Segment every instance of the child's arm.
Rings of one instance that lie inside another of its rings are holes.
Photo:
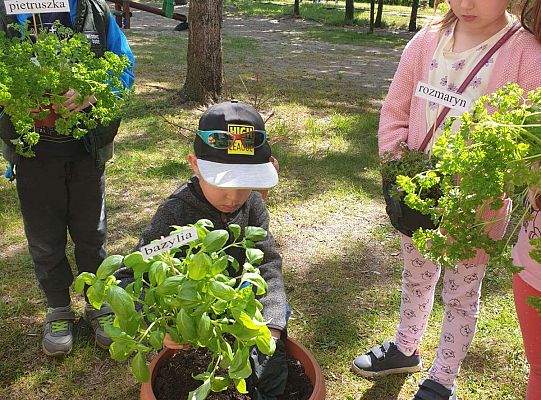
[[[258,196],[254,196],[253,204],[250,210],[249,222],[248,225],[255,226],[259,226],[265,229],[268,233],[265,239],[256,243],[257,248],[263,251],[265,255],[263,263],[259,267],[262,276],[268,284],[268,291],[266,295],[260,299],[263,306],[263,315],[265,319],[270,321],[268,324],[269,328],[279,331],[284,331],[286,327],[286,302],[287,304],[282,272],[282,260],[276,249],[273,237],[269,230],[269,215],[264,203]]]
[[[410,41],[403,51],[399,65],[391,83],[388,93],[381,109],[378,136],[379,154],[382,155],[387,152],[398,154],[400,143],[408,141],[409,125],[411,104],[417,83],[413,78],[419,74],[415,71],[422,67],[419,62],[425,43],[424,36],[425,31],[422,30]]]
[[[519,68],[517,84],[527,92],[541,87],[541,77],[539,73],[539,65],[541,65],[541,44],[535,40],[532,34],[519,31],[516,35],[528,35],[529,40],[524,39],[525,44],[523,46],[522,55],[519,59]]]

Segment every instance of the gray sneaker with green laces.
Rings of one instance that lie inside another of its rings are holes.
[[[84,312],[84,318],[91,327],[94,333],[95,340],[98,346],[104,349],[108,349],[112,341],[110,337],[104,331],[105,326],[113,323],[115,316],[113,312],[109,306],[105,304],[97,311],[91,304],[86,304]]]
[[[49,308],[46,317],[44,325],[44,333],[42,343],[42,348],[45,354],[49,356],[61,357],[71,352],[73,344],[73,327],[75,316],[69,305],[64,307]]]

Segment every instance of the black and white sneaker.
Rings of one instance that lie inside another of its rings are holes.
[[[407,373],[411,373],[420,371],[422,367],[421,358],[418,349],[412,356],[407,356],[402,353],[392,341],[384,341],[382,345],[372,348],[369,352],[354,359],[351,367],[352,371],[359,375],[366,377],[377,377],[392,374]]]
[[[457,400],[456,389],[454,385],[450,389],[431,379],[424,379],[419,385],[419,389],[413,398],[413,400]]]

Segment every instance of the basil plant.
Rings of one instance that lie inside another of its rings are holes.
[[[105,327],[105,331],[113,340],[109,350],[112,358],[120,362],[131,358],[131,371],[139,382],[149,381],[150,376],[145,357],[146,353],[162,349],[164,336],[167,332],[175,342],[189,344],[194,348],[204,347],[210,350],[212,358],[207,371],[194,377],[204,383],[191,393],[188,399],[205,399],[210,392],[221,392],[233,383],[239,392],[246,393],[246,380],[252,373],[249,357],[249,349],[255,345],[262,353],[272,355],[276,346],[261,312],[263,306],[255,297],[266,294],[267,286],[257,267],[263,260],[264,252],[254,247],[256,242],[266,237],[267,231],[258,227],[245,227],[243,236],[241,226],[231,224],[228,230],[212,230],[212,221],[202,219],[192,225],[181,227],[174,226],[172,234],[180,234],[194,228],[197,233],[195,240],[146,259],[139,250],[126,256],[113,255],[106,258],[94,274],[85,272],[76,277],[75,290],[81,293],[88,284],[87,296],[92,305],[98,309],[105,301],[115,313],[114,323]],[[120,281],[112,274],[123,265],[132,270],[134,278],[125,288],[119,287]],[[238,261],[225,251],[235,247],[245,249],[246,261],[241,267]],[[235,276],[230,275],[229,271],[235,271]]]

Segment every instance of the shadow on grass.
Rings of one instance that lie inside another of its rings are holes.
[[[134,96],[126,110],[123,121],[139,120],[146,117],[155,116],[159,116],[159,113],[165,113],[169,110],[178,110],[179,105],[177,104],[176,97],[180,89],[181,88],[168,88],[164,87],[147,85],[151,89],[138,94]]]
[[[340,125],[323,129],[339,131],[344,144],[339,148],[334,148],[332,143],[325,144],[325,148],[310,149],[310,138],[305,139],[302,137],[310,135],[306,128],[298,137],[284,143],[280,142],[273,146],[274,151],[284,168],[283,173],[288,178],[293,178],[293,182],[298,182],[297,192],[303,200],[319,195],[323,191],[337,189],[345,187],[358,187],[372,197],[381,197],[381,187],[379,173],[375,171],[379,163],[376,132],[377,116],[375,112],[365,112],[364,116],[358,119],[352,118]],[[304,139],[308,148],[302,148]],[[322,133],[324,141],[326,132]],[[298,143],[291,143],[294,139]]]
[[[312,197],[317,196],[323,191],[335,189],[339,187],[356,186],[360,188],[372,198],[382,197],[380,178],[376,173],[374,177],[367,173],[368,169],[372,169],[377,158],[372,155],[360,153],[340,153],[330,152],[330,153],[317,157],[292,153],[284,154],[283,160],[287,163],[287,169],[284,173],[293,178],[304,188],[315,188],[310,191],[304,190],[299,187],[296,191],[300,195],[302,200],[307,200]],[[282,162],[282,157],[278,159]],[[284,153],[279,152],[280,156]]]
[[[408,376],[407,374],[402,374],[400,375],[392,375],[374,379],[374,383],[358,400],[392,400],[397,399],[400,392]]]
[[[307,329],[304,333],[310,336],[310,344],[316,349],[316,353],[332,356],[336,350],[345,351],[357,347],[359,340],[367,339],[370,343],[372,335],[380,328],[380,315],[385,314],[398,316],[400,297],[398,292],[392,289],[395,282],[399,282],[401,274],[399,268],[390,268],[386,257],[371,243],[357,242],[346,247],[345,254],[331,254],[318,261],[310,262],[301,270],[289,272],[287,279],[289,295],[292,299],[293,309],[298,312]]]

